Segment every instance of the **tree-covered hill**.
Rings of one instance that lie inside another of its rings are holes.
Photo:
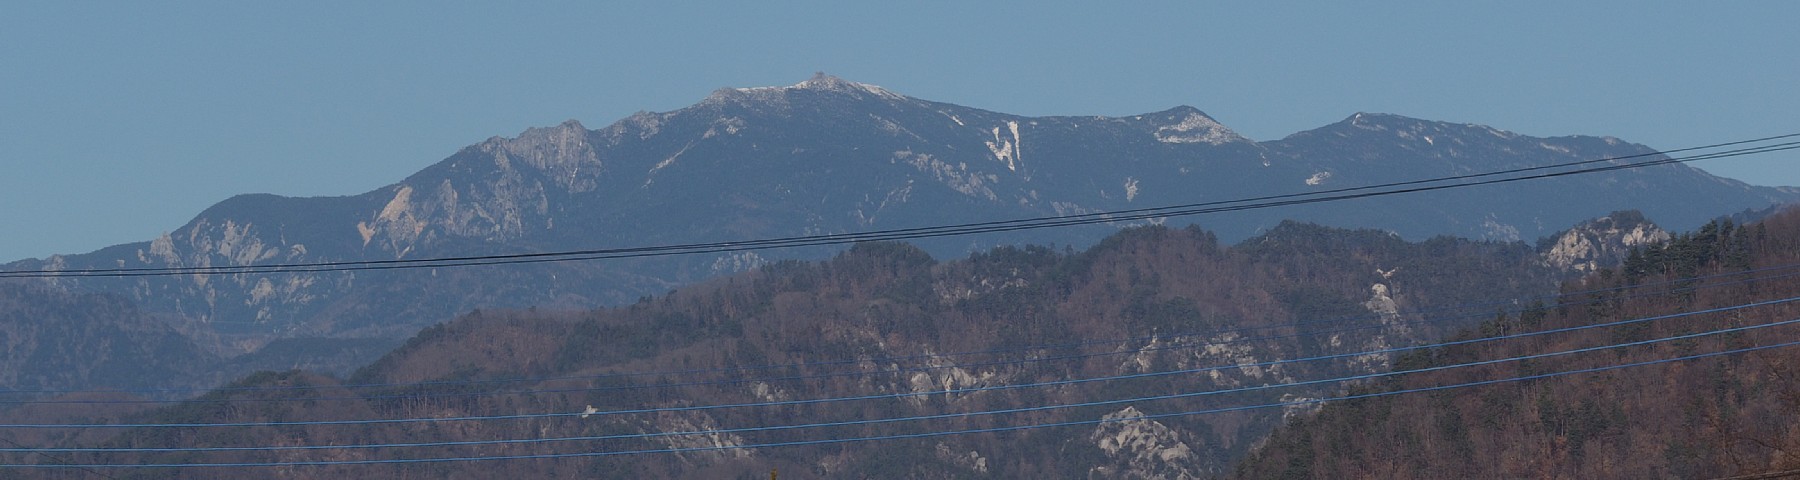
[[[433,327],[345,380],[299,372],[258,374],[184,404],[127,417],[131,423],[263,422],[527,415],[505,420],[435,420],[404,423],[129,429],[104,439],[71,438],[64,446],[212,448],[515,440],[509,443],[352,449],[110,453],[74,452],[54,458],[8,453],[7,462],[139,463],[336,461],[705,448],[724,449],[620,456],[388,465],[184,469],[187,478],[290,477],[490,478],[507,475],[536,478],[566,477],[759,478],[778,467],[784,476],[900,478],[991,477],[1202,477],[1220,475],[1295,409],[1133,421],[1134,416],[1331,394],[1327,385],[1166,400],[1133,400],[1188,392],[1246,387],[1386,369],[1385,356],[1355,356],[1329,361],[1262,364],[1270,361],[1404,346],[1478,323],[1506,305],[1481,302],[1553,294],[1558,276],[1529,245],[1441,238],[1411,243],[1388,233],[1288,223],[1231,247],[1201,229],[1139,228],[1123,231],[1084,251],[1047,247],[1004,247],[948,262],[906,244],[863,243],[825,262],[781,262],[616,308],[583,311],[485,310]],[[1106,417],[1119,420],[1105,424],[868,442],[739,449],[735,446],[1053,423]],[[795,429],[656,436],[660,433],[896,418],[951,414],[948,418]],[[706,406],[860,396],[870,399],[726,408]],[[157,478],[172,470],[120,469],[121,478]],[[590,406],[599,412],[650,408],[653,412],[574,417]],[[618,435],[632,438],[549,441],[543,439]],[[1142,378],[1101,381],[1067,381],[1133,374]],[[1008,414],[957,414],[1031,408]],[[14,470],[50,476],[69,471]]]
[[[1783,348],[1597,373],[1365,399],[1327,405],[1316,415],[1298,417],[1284,426],[1233,473],[1240,478],[1710,478],[1800,469],[1800,363],[1800,349]],[[1633,250],[1622,266],[1600,271],[1564,289],[1623,288],[1604,295],[1572,296],[1592,303],[1585,307],[1553,308],[1517,315],[1503,315],[1461,335],[1465,338],[1528,330],[1567,328],[1677,312],[1692,312],[1800,295],[1800,281],[1787,270],[1766,270],[1800,262],[1800,212],[1789,210],[1742,228],[1721,220],[1660,245]],[[1800,328],[1773,327],[1746,332],[1695,338],[1556,358],[1409,374],[1358,386],[1355,393],[1378,393],[1641,362],[1800,340]],[[1398,359],[1396,369],[1416,369],[1661,338],[1800,318],[1800,306],[1786,304],[1464,347],[1439,349]],[[1701,282],[1685,279],[1751,271],[1764,278],[1724,288],[1689,288]]]

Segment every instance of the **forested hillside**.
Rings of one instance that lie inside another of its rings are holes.
[[[1800,350],[1788,347],[1586,374],[1354,400],[1326,405],[1317,415],[1294,418],[1234,472],[1236,478],[1709,478],[1800,469]],[[1800,261],[1800,212],[1790,210],[1743,228],[1717,221],[1661,246],[1633,250],[1624,264],[1563,287],[1567,290],[1612,289],[1603,294],[1568,295],[1592,304],[1500,316],[1462,337],[1494,336],[1517,331],[1580,327],[1678,312],[1696,312],[1800,296],[1793,265]],[[1352,393],[1380,393],[1643,362],[1790,342],[1800,339],[1800,328],[1776,326],[1572,355],[1408,374],[1360,384]],[[1436,349],[1398,359],[1396,369],[1411,370],[1673,337],[1725,328],[1750,327],[1800,318],[1800,306],[1787,303],[1522,339]],[[1731,278],[1728,288],[1691,288]]]
[[[177,470],[185,478],[293,477],[493,478],[608,477],[763,478],[772,467],[793,478],[863,476],[874,478],[1152,476],[1173,478],[1219,476],[1285,417],[1305,408],[1150,419],[1135,416],[1330,395],[1336,386],[1315,385],[1196,397],[1191,393],[1386,370],[1383,355],[1345,355],[1321,361],[1290,362],[1285,359],[1378,350],[1436,337],[1492,317],[1514,299],[1554,293],[1556,273],[1527,245],[1441,238],[1415,243],[1378,230],[1349,231],[1290,222],[1235,246],[1224,246],[1204,230],[1151,227],[1126,230],[1083,252],[1047,247],[1003,248],[944,263],[907,244],[863,243],[826,262],[783,262],[617,308],[588,311],[479,311],[429,330],[345,380],[301,372],[257,374],[188,403],[139,415],[98,416],[94,423],[185,424],[43,437],[63,445],[114,448],[173,448],[179,451],[8,454],[8,463],[158,463],[391,461],[426,458],[550,455],[556,458],[397,464],[116,470],[122,478],[156,478]],[[755,448],[736,448],[1102,419],[1107,423],[959,435]],[[81,477],[79,469],[8,471],[57,478]],[[877,421],[824,427],[767,429],[804,423]],[[315,422],[378,419],[411,421],[346,425]],[[582,455],[668,449],[683,451],[595,457]],[[293,447],[384,443],[372,448]],[[451,445],[393,446],[413,442],[475,442]]]
[[[197,382],[193,381],[203,373],[194,367],[218,360],[177,329],[176,323],[141,311],[127,301],[110,295],[73,293],[45,289],[23,282],[0,281],[0,368],[0,391],[31,391],[78,385],[108,385],[117,388],[148,388],[180,382],[186,385],[215,384],[219,379]]]

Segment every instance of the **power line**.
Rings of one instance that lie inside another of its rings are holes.
[[[1410,389],[1222,408],[1115,418],[1017,425],[959,430],[936,430],[907,434],[803,440],[754,444],[613,451],[517,455],[319,461],[136,464],[86,464],[78,466],[89,468],[237,468],[430,463],[564,458],[698,452],[878,441],[1013,431],[1122,422],[1318,404],[1341,401],[1526,381],[1731,355],[1800,345],[1800,341],[1789,342],[1668,358],[1548,373]],[[71,465],[0,464],[0,468],[30,468],[51,469],[76,467]]]
[[[352,271],[430,268],[631,258],[844,244],[866,241],[916,239],[1207,214],[1448,189],[1687,162],[1800,149],[1800,142],[1789,142],[1682,157],[1446,185],[1439,185],[1353,194],[1349,192],[1461,180],[1566,167],[1770,141],[1800,136],[1800,132],[1784,135],[1680,149],[1548,165],[1347,188],[1087,214],[874,231],[860,233],[799,236],[755,240],[681,244],[623,248],[436,258],[228,266],[46,270],[0,272],[0,278],[81,277],[115,277]]]
[[[1258,368],[1283,364],[1378,355],[1587,330],[1790,303],[1800,301],[1800,296],[1694,311],[1521,333],[1420,345],[1243,364],[1235,364],[1180,370],[1058,380],[1054,381],[916,392],[747,403],[579,412],[540,413],[449,417],[253,422],[97,424],[0,424],[0,428],[60,429],[93,428],[205,428],[316,425],[356,425],[511,420],[564,417],[577,417],[676,412],[811,404],[903,398],[1065,385],[1202,373],[1229,369]]]
[[[32,452],[37,455],[56,463],[61,464],[68,465],[72,468],[76,468],[96,476],[114,480],[118,480],[117,477],[95,469],[75,464],[57,456],[53,456],[46,452]],[[12,440],[8,439],[0,438],[0,440],[22,451],[29,450],[28,448]]]
[[[1800,469],[1786,470],[1754,474],[1742,475],[1727,477],[1719,477],[1714,480],[1760,480],[1800,476]]]

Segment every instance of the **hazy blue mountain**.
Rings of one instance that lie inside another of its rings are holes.
[[[1190,106],[1125,117],[1025,117],[912,98],[873,86],[821,75],[792,86],[719,90],[696,104],[673,112],[639,113],[594,131],[574,121],[479,142],[391,186],[351,197],[310,198],[246,195],[227,199],[159,238],[88,253],[14,262],[9,270],[273,264],[295,262],[406,259],[752,239],[1096,212],[1308,191],[1651,152],[1651,148],[1606,137],[1535,138],[1480,126],[1366,113],[1275,141],[1253,142]],[[832,249],[822,248],[668,258],[425,270],[54,280],[46,283],[70,291],[107,292],[191,322],[189,330],[218,333],[215,341],[239,351],[252,351],[274,338],[337,336],[399,338],[468,310],[485,307],[616,305],[717,274],[741,271],[778,258],[821,258]],[[1550,180],[1168,220],[1172,224],[1197,223],[1233,243],[1293,218],[1335,226],[1383,229],[1413,240],[1438,235],[1530,241],[1615,210],[1634,209],[1669,229],[1691,229],[1714,215],[1796,200],[1797,190],[1748,186],[1679,164]],[[1085,246],[1122,224],[922,240],[919,245],[941,258],[1020,241]]]
[[[209,376],[204,366],[218,361],[217,356],[199,346],[189,334],[176,328],[169,319],[149,314],[113,295],[59,292],[15,282],[0,282],[0,346],[0,393],[96,386],[137,389],[167,387],[178,381],[185,386],[205,386],[229,376]],[[22,397],[8,395],[0,396],[0,410],[5,410]]]

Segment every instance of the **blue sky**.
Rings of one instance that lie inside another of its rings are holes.
[[[665,111],[684,107],[720,87],[792,84],[820,70],[917,97],[1025,115],[1128,115],[1192,104],[1254,140],[1274,139],[1365,111],[1483,124],[1531,135],[1608,134],[1663,149],[1800,131],[1800,37],[1792,29],[1800,2],[1516,2],[1281,3],[1277,2],[722,2],[682,6],[659,2],[508,3],[390,2],[185,2],[176,6],[141,3],[7,2],[0,9],[0,226],[0,261],[86,251],[170,232],[216,201],[242,192],[308,196],[356,194],[390,184],[474,142],[572,118],[597,129],[637,110]],[[1696,164],[1715,173],[1764,185],[1800,185],[1800,153]]]

